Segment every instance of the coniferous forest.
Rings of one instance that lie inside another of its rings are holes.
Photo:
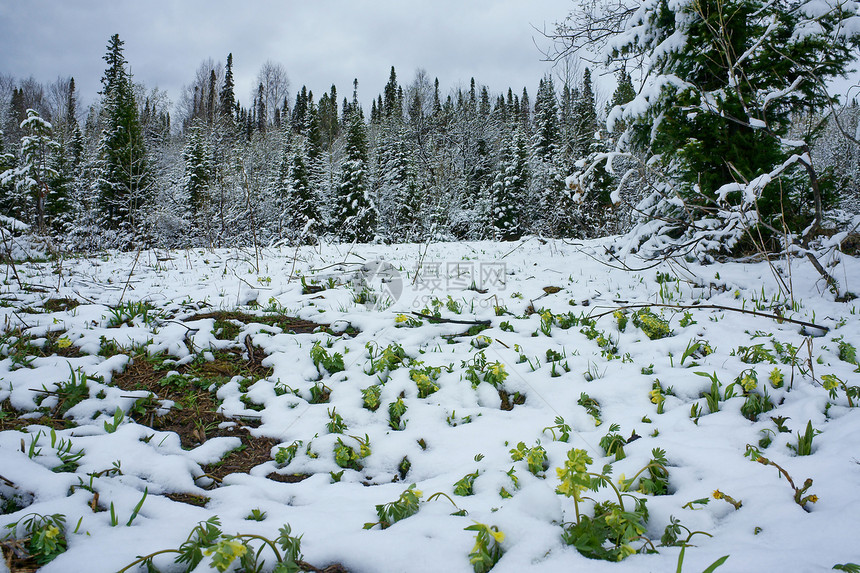
[[[314,243],[319,236],[347,242],[484,239],[513,240],[525,235],[579,238],[603,236],[629,229],[663,176],[650,161],[661,149],[653,143],[634,145],[625,119],[616,120],[607,131],[607,115],[635,99],[640,89],[622,65],[613,94],[596,95],[589,67],[583,63],[557,67],[566,72],[536,79],[536,86],[513,86],[504,93],[492,93],[473,77],[468,87],[442,93],[438,81],[421,68],[407,81],[392,67],[385,86],[333,86],[323,95],[291,86],[284,67],[269,61],[261,67],[254,99],[243,103],[234,89],[234,61],[230,53],[224,63],[205,60],[177,100],[155,86],[136,84],[124,55],[124,42],[115,34],[107,43],[102,88],[92,106],[82,109],[74,78],[61,78],[49,85],[5,75],[0,78],[0,213],[71,249],[290,244]],[[860,113],[855,100],[830,106],[798,106],[780,114],[785,136],[809,140],[817,171],[826,186],[825,207],[856,207],[860,158],[856,145],[839,134],[855,131]],[[768,170],[740,161],[750,148],[777,164],[782,156],[772,141],[745,141],[740,129],[727,148],[691,148],[680,171],[695,169],[694,180],[708,194],[739,175],[750,178]],[[656,140],[659,146],[681,148],[691,135],[682,129]],[[369,110],[359,104],[359,90],[379,90]],[[801,199],[796,216],[810,215],[809,201]],[[734,163],[720,163],[735,147]],[[623,143],[628,152],[615,155]]]

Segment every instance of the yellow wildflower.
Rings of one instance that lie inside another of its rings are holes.
[[[68,337],[64,336],[57,340],[57,344],[58,348],[63,349],[70,347],[72,344],[72,342]]]
[[[58,527],[52,525],[47,528],[44,536],[46,540],[52,540],[56,538],[60,533],[60,531]]]
[[[496,543],[501,543],[503,540],[504,542],[505,534],[501,531],[490,529],[489,528],[489,532],[492,536],[495,539]]]

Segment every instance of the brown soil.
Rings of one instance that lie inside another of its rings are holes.
[[[498,392],[501,402],[501,410],[510,411],[517,405],[521,405],[525,403],[525,395],[518,393],[511,395],[506,391],[501,388]]]
[[[329,333],[329,325],[321,324],[284,315],[270,314],[258,315],[254,315],[238,311],[214,311],[212,312],[197,314],[184,320],[187,321],[193,321],[205,319],[214,319],[217,321],[237,321],[247,325],[256,323],[280,328],[285,332],[293,332],[297,334],[311,333],[319,329]]]
[[[80,302],[74,299],[66,298],[50,298],[43,302],[42,306],[46,311],[53,312],[65,311],[73,309],[80,305]]]

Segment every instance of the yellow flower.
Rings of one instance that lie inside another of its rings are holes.
[[[227,564],[231,563],[234,559],[242,557],[247,551],[247,546],[240,542],[233,539],[229,540],[224,540],[218,543],[216,546],[205,549],[204,552],[207,556],[217,553],[222,555],[228,559]]]
[[[412,491],[415,496],[419,498],[423,496],[423,492],[422,490],[414,489]]]
[[[717,489],[712,494],[715,499],[723,499],[724,495],[724,494]]]
[[[70,347],[72,344],[72,342],[68,337],[64,336],[57,340],[57,344],[58,348],[63,349]]]
[[[811,495],[807,498],[809,502],[813,503],[817,503],[818,499],[817,495]]]
[[[44,536],[46,540],[52,540],[56,538],[60,533],[60,531],[58,527],[52,525],[47,528],[45,532],[45,536]]]
[[[623,473],[619,476],[618,483],[620,485],[624,485],[626,478],[624,473]]]
[[[396,323],[400,323],[407,322],[410,318],[410,317],[404,314],[399,314],[395,316],[395,321]]]
[[[660,389],[654,389],[649,393],[651,397],[651,402],[655,404],[658,404],[664,400],[664,398],[661,393]]]
[[[489,532],[492,536],[495,539],[496,543],[501,543],[503,540],[504,542],[505,534],[501,531],[490,529],[489,528]]]

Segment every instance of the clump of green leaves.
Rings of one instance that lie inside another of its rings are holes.
[[[758,382],[757,375],[754,369],[749,369],[744,371],[736,378],[734,383],[740,386],[746,399],[740,410],[743,416],[752,421],[756,421],[760,414],[772,410],[774,405],[768,394],[766,386],[761,394],[758,390]]]
[[[378,373],[385,375],[389,372],[397,369],[408,361],[405,351],[399,344],[393,343],[380,350],[379,345],[374,342],[368,342],[366,345],[369,355],[370,363],[366,373],[370,375]]]
[[[267,514],[268,513],[258,508],[253,508],[250,512],[244,519],[251,521],[256,521],[261,522],[265,520]]]
[[[659,316],[646,307],[639,310],[632,314],[632,320],[633,324],[644,332],[649,339],[655,340],[667,337],[673,334],[668,321]]]
[[[494,566],[501,558],[504,552],[501,545],[505,537],[504,533],[499,530],[497,526],[489,526],[482,523],[475,522],[474,525],[466,527],[465,530],[476,531],[476,541],[472,550],[469,555],[470,562],[475,573],[485,573],[491,570]]]
[[[175,563],[186,565],[185,571],[194,571],[207,555],[211,558],[209,564],[213,568],[222,573],[230,569],[234,562],[238,562],[240,571],[260,571],[264,563],[259,559],[264,547],[271,549],[275,557],[275,571],[279,573],[297,573],[302,570],[301,564],[302,556],[300,548],[301,536],[293,536],[289,525],[282,526],[279,530],[279,535],[274,541],[258,534],[248,534],[226,535],[222,532],[220,520],[216,515],[207,520],[199,522],[182,545],[177,549],[165,549],[140,557],[117,572],[123,573],[143,564],[149,570],[156,570],[153,564],[153,559],[161,554],[176,553]],[[251,542],[257,542],[263,544],[258,548],[252,547]]]
[[[540,319],[540,331],[546,336],[551,336],[551,332],[554,321],[554,317],[552,313],[548,310],[543,310],[539,313]]]
[[[73,407],[85,399],[89,397],[89,392],[88,383],[89,379],[87,374],[79,368],[73,371],[70,364],[70,375],[69,380],[59,383],[56,388],[52,393],[58,397],[58,403],[53,412],[53,416],[58,417],[63,417]]]
[[[571,428],[560,415],[554,419],[555,425],[546,427],[542,431],[542,433],[549,430],[554,440],[564,442],[568,442],[570,436]],[[560,432],[557,437],[556,431]]]
[[[632,478],[626,479],[622,479],[620,483],[622,491],[629,491],[636,481],[641,476],[637,490],[639,492],[648,495],[667,495],[669,492],[669,473],[667,468],[668,464],[665,450],[655,447],[652,451],[652,457],[646,465],[635,474]]]
[[[365,523],[363,529],[370,529],[378,524],[384,530],[399,521],[407,518],[418,512],[420,508],[420,499],[423,495],[422,491],[416,489],[416,484],[412,483],[407,489],[402,492],[397,500],[388,503],[375,506],[379,521],[375,523]]]
[[[624,446],[626,442],[625,438],[619,434],[620,426],[614,423],[609,427],[609,432],[600,439],[599,445],[603,449],[606,456],[614,456],[617,462],[625,457]]]
[[[310,352],[310,357],[322,376],[326,373],[330,375],[346,370],[343,360],[343,355],[337,352],[330,354],[319,342],[315,342]]]
[[[326,425],[326,429],[331,433],[336,433],[341,434],[345,432],[347,428],[347,426],[342,416],[336,412],[336,408],[327,410],[330,420]]]
[[[274,457],[276,463],[280,466],[284,466],[290,463],[294,459],[297,454],[298,450],[303,444],[302,440],[297,440],[285,447],[279,447]]]
[[[628,318],[627,313],[621,310],[618,310],[613,313],[613,316],[616,320],[619,331],[623,332],[626,328],[628,322]]]
[[[331,392],[331,388],[326,385],[322,382],[318,380],[310,389],[310,403],[316,404],[327,403],[329,400]]]
[[[407,423],[401,417],[407,412],[407,406],[401,397],[398,397],[397,400],[389,404],[388,410],[389,414],[389,425],[392,429],[397,431],[405,429]]]
[[[473,487],[475,481],[479,475],[479,471],[477,470],[474,472],[466,475],[454,484],[454,494],[460,496],[468,496],[473,495]]]
[[[580,332],[590,340],[594,340],[602,350],[601,351],[601,355],[608,360],[611,360],[617,358],[618,352],[617,344],[614,343],[610,337],[606,335],[601,331],[597,330],[594,322],[590,320],[584,327],[580,329]]]
[[[11,531],[4,539],[14,538],[21,542],[27,553],[37,564],[42,565],[47,564],[66,550],[67,544],[65,533],[65,516],[61,514],[43,515],[36,513],[32,513],[24,516],[16,522],[5,526]],[[19,526],[23,528],[23,535],[18,537]]]
[[[399,327],[414,328],[422,326],[423,322],[419,319],[405,314],[398,314],[395,318],[395,327]],[[427,314],[426,312],[423,314]]]
[[[529,471],[536,476],[543,473],[549,466],[546,450],[541,446],[539,441],[534,447],[528,448],[524,442],[519,442],[516,448],[510,450],[511,457],[512,461],[518,461],[525,460],[527,464]]]
[[[803,434],[799,432],[797,434],[797,445],[789,444],[786,445],[795,452],[799,456],[807,456],[812,454],[812,444],[814,436],[821,433],[821,431],[813,429],[810,419]]]
[[[381,403],[380,399],[382,387],[378,385],[373,385],[361,390],[363,401],[363,407],[371,411],[376,411],[379,407]]]
[[[821,377],[823,386],[829,393],[831,399],[837,399],[837,391],[840,387],[845,393],[849,407],[855,407],[855,400],[860,400],[860,386],[848,386],[847,383],[837,376],[830,374],[826,374]]]
[[[601,415],[598,402],[589,396],[583,391],[577,401],[579,405],[584,407],[588,413],[593,418],[595,426],[598,426],[602,424]]]
[[[368,457],[371,453],[369,437],[366,434],[364,439],[354,436],[349,436],[358,442],[359,448],[357,452],[353,447],[343,442],[342,438],[338,438],[334,448],[335,463],[340,467],[360,471],[362,467],[359,460]]]
[[[441,367],[424,366],[419,368],[412,368],[410,371],[410,378],[416,385],[418,389],[418,394],[419,398],[425,398],[439,390],[438,379],[441,374]]]
[[[158,316],[152,312],[157,309],[150,303],[146,301],[142,301],[134,302],[130,301],[110,309],[110,314],[107,325],[108,328],[118,327],[124,324],[131,325],[137,321],[147,325],[151,324]]]
[[[463,376],[470,382],[473,388],[477,388],[481,382],[486,382],[497,388],[503,384],[508,375],[502,363],[498,361],[488,362],[483,351],[476,353],[473,358],[462,362],[461,366],[464,370]]]
[[[619,561],[637,552],[631,544],[637,540],[642,539],[647,527],[648,514],[644,500],[628,494],[623,494],[616,488],[608,474],[611,470],[611,466],[605,466],[602,473],[589,472],[588,467],[593,461],[583,449],[571,449],[563,466],[556,470],[561,483],[556,489],[557,493],[572,498],[574,502],[575,516],[574,522],[563,525],[562,539],[569,545],[573,545],[580,553],[589,558]],[[586,491],[597,491],[606,485],[614,491],[617,501],[596,502],[592,515],[583,514],[579,508]],[[633,497],[634,507],[631,511],[624,507],[623,496]]]
[[[857,352],[855,347],[851,344],[844,341],[843,337],[839,337],[833,341],[837,342],[839,351],[838,356],[840,360],[856,365],[860,367],[857,361]]]
[[[730,354],[738,357],[743,362],[748,364],[765,363],[775,364],[777,361],[772,352],[766,349],[763,343],[749,346],[740,346]]]

